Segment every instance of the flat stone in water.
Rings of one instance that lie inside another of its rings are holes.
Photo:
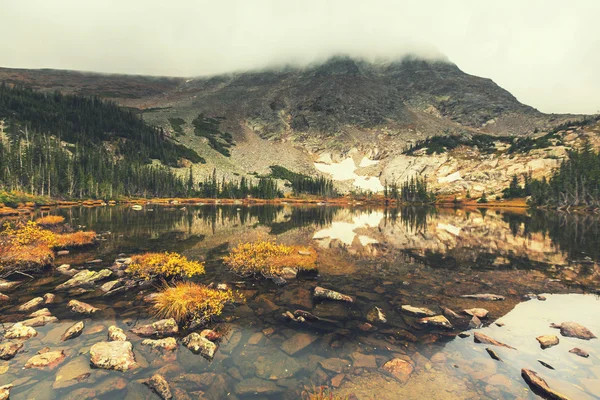
[[[37,331],[31,327],[26,326],[21,323],[16,323],[10,328],[5,332],[4,337],[6,339],[28,339],[32,337],[37,336]]]
[[[210,360],[212,360],[217,349],[217,347],[214,343],[197,333],[194,332],[183,338],[182,343],[191,351],[195,354],[199,354]]]
[[[30,358],[23,367],[27,369],[32,368],[45,368],[47,367],[51,369],[55,368],[59,364],[66,358],[64,351],[50,351],[38,354]]]
[[[480,319],[483,318],[487,318],[489,311],[483,308],[473,308],[471,309],[467,309],[463,310],[464,313],[471,316],[474,316]]]
[[[559,340],[557,336],[553,335],[543,335],[545,336],[540,336],[535,339],[540,343],[541,348],[544,349],[552,347],[558,344],[559,344]]]
[[[66,330],[64,334],[62,336],[60,341],[64,341],[75,338],[81,335],[85,326],[84,322],[83,321],[79,321]]]
[[[95,367],[112,370],[125,371],[138,367],[134,357],[132,344],[127,341],[113,341],[111,342],[100,342],[93,345],[90,350],[91,362]]]
[[[496,346],[503,347],[515,350],[517,350],[513,347],[498,341],[480,332],[475,332],[474,335],[474,341],[475,343],[479,343],[488,344]]]
[[[314,290],[313,294],[315,298],[322,299],[326,299],[346,302],[353,303],[354,299],[351,297],[332,290],[317,286]]]
[[[522,377],[534,392],[542,397],[547,398],[554,400],[570,400],[567,397],[557,392],[549,387],[546,381],[542,378],[535,372],[531,370],[526,369],[522,369],[521,372]]]
[[[240,382],[235,385],[235,390],[236,394],[241,396],[256,395],[273,395],[281,393],[284,391],[284,388],[277,386],[274,382],[256,378],[251,378]]]
[[[590,330],[583,326],[575,322],[564,322],[560,324],[555,324],[553,323],[549,326],[552,328],[560,329],[561,336],[570,337],[586,340],[597,338]]]
[[[329,358],[319,362],[322,368],[326,370],[331,372],[340,373],[344,371],[353,364],[349,361],[344,359],[336,358]]]
[[[259,378],[271,380],[277,380],[290,378],[297,374],[303,367],[297,360],[278,350],[268,350],[259,352],[253,353],[256,359],[253,363],[256,373]]]
[[[389,373],[402,383],[405,384],[409,379],[414,369],[413,365],[409,362],[398,358],[394,358],[385,363],[381,368]]]
[[[108,269],[104,269],[99,271],[92,271],[85,269],[76,273],[72,278],[56,287],[57,290],[61,290],[68,289],[76,287],[85,286],[91,286],[97,281],[105,279],[111,276],[112,272]]]
[[[153,337],[151,336],[160,337],[171,336],[177,334],[179,331],[177,323],[174,319],[170,318],[157,321],[151,324],[139,326],[129,330],[138,336],[145,337]]]
[[[408,305],[402,305],[401,307],[402,311],[408,314],[413,315],[419,317],[432,317],[436,315],[436,313],[431,310],[427,308],[421,307],[415,307]]]
[[[33,327],[38,327],[47,325],[49,323],[54,323],[58,321],[57,317],[51,316],[37,316],[39,317],[32,318],[22,321],[22,324],[26,326]]]
[[[318,337],[307,333],[297,333],[287,340],[281,345],[281,349],[286,353],[290,355],[293,355],[302,350],[317,340]]]
[[[162,375],[158,374],[154,374],[149,380],[144,381],[144,384],[157,394],[161,399],[166,400],[171,400],[173,397],[169,385],[166,380]]]
[[[146,339],[142,341],[142,345],[149,346],[155,349],[162,349],[168,351],[173,351],[177,349],[178,345],[176,339],[169,337],[169,338],[154,340],[150,339]]]
[[[569,352],[577,355],[584,358],[588,358],[589,357],[589,353],[579,348],[572,348]]]
[[[477,294],[463,295],[459,297],[464,298],[468,298],[480,300],[491,301],[500,301],[505,300],[504,296],[493,294],[486,293],[482,294]]]
[[[54,382],[52,386],[55,389],[61,389],[75,385],[89,377],[91,373],[90,363],[85,356],[78,356],[64,365],[57,371]]]
[[[0,386],[0,400],[8,400],[10,396],[10,389],[14,386],[11,384],[7,384],[9,385]]]
[[[113,325],[108,328],[108,340],[111,341],[126,341],[128,340],[126,335],[122,329],[116,326]]]
[[[97,308],[89,304],[76,300],[70,300],[67,305],[74,312],[84,314],[92,314],[100,310]]]
[[[43,297],[37,297],[32,299],[18,307],[19,312],[20,311],[29,311],[40,306],[40,305],[44,303],[44,301]]]
[[[13,358],[19,350],[21,350],[23,346],[23,342],[12,342],[8,341],[10,342],[1,343],[0,346],[0,359],[5,360],[9,360]]]
[[[422,318],[418,320],[418,324],[424,325],[443,328],[448,329],[452,329],[453,327],[449,320],[445,317],[442,315],[436,315],[438,316],[428,317]]]

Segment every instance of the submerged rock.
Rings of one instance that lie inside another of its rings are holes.
[[[277,386],[274,382],[261,379],[257,378],[250,378],[252,379],[247,379],[240,382],[235,385],[235,390],[236,394],[240,396],[259,395],[267,396],[271,395],[275,395],[283,392],[284,388]]]
[[[92,314],[100,310],[100,309],[93,306],[89,304],[76,300],[70,300],[67,305],[74,312],[84,314]]]
[[[490,355],[491,358],[495,360],[503,362],[502,361],[501,359],[494,350],[490,348],[486,348],[486,352]]]
[[[37,327],[44,326],[49,323],[54,323],[58,321],[57,317],[51,316],[40,316],[33,318],[22,321],[22,325],[33,327]]]
[[[20,342],[9,342],[11,341],[0,344],[0,359],[3,360],[9,360],[13,358],[22,348],[24,343]]]
[[[31,327],[23,325],[22,323],[16,323],[10,328],[5,332],[4,337],[6,339],[28,339],[37,336],[37,331]]]
[[[557,336],[553,335],[544,335],[536,338],[536,339],[540,344],[541,348],[544,349],[549,348],[558,344],[559,344],[559,340]]]
[[[169,337],[169,338],[154,340],[150,339],[146,339],[142,341],[141,345],[149,346],[155,349],[162,349],[168,351],[172,351],[177,349],[178,345],[176,339]]]
[[[120,328],[116,326],[113,325],[108,328],[108,340],[111,341],[127,341],[127,337],[123,330]]]
[[[464,298],[468,298],[487,301],[501,301],[506,300],[504,296],[493,294],[485,293],[483,294],[477,294],[463,295],[459,297]]]
[[[507,345],[492,338],[480,332],[475,332],[474,335],[474,341],[475,343],[479,343],[488,344],[496,346],[503,347],[511,349],[516,350],[514,347]]]
[[[530,387],[534,392],[542,397],[554,400],[569,400],[569,398],[557,392],[549,387],[547,383],[543,378],[539,377],[537,373],[531,370],[525,369],[521,369],[521,375],[525,381]]]
[[[555,324],[553,323],[549,326],[552,328],[560,329],[561,336],[570,337],[586,340],[597,338],[590,330],[583,326],[575,322],[564,322],[560,324]]]
[[[79,321],[66,330],[64,334],[61,337],[61,341],[64,341],[75,338],[81,335],[85,326],[84,322],[83,321]]]
[[[413,315],[419,317],[432,317],[436,315],[436,313],[431,310],[427,308],[422,307],[415,307],[408,305],[402,305],[401,307],[402,311],[408,314]]]
[[[581,357],[587,358],[589,357],[589,353],[579,348],[571,348],[573,349],[569,350],[570,353],[575,354]]]
[[[489,312],[486,309],[482,308],[473,308],[471,309],[467,309],[463,310],[464,313],[471,316],[474,316],[480,319],[485,318],[487,317]]]
[[[173,397],[169,385],[163,376],[159,374],[155,374],[149,379],[143,382],[144,384],[157,394],[161,399],[166,400],[171,400]]]
[[[172,319],[165,319],[157,321],[151,324],[139,326],[129,330],[133,333],[139,336],[144,337],[162,337],[174,335],[179,332],[178,326],[175,320],[171,318]]]
[[[212,360],[217,349],[217,345],[199,334],[194,332],[183,338],[182,343],[191,351],[195,354],[199,354],[210,360]]]
[[[85,356],[77,356],[64,365],[57,371],[54,382],[52,386],[55,389],[60,389],[73,386],[90,377],[91,373],[90,363]]]
[[[29,311],[38,307],[42,304],[44,303],[44,299],[41,297],[37,297],[33,299],[32,299],[18,307],[19,312],[20,311]]]
[[[25,369],[34,368],[45,368],[47,367],[51,369],[55,368],[59,364],[66,358],[64,351],[48,351],[43,353],[35,355],[27,361],[24,367]]]
[[[449,320],[445,317],[442,315],[436,315],[438,316],[428,317],[422,318],[418,320],[418,324],[424,325],[443,328],[448,329],[452,329],[453,327]]]
[[[387,319],[381,308],[375,306],[368,312],[366,317],[369,322],[374,323],[387,323]]]
[[[56,287],[57,290],[61,290],[84,286],[91,286],[97,281],[108,278],[113,274],[109,269],[105,269],[98,271],[92,271],[85,269],[76,273],[72,278]]]
[[[317,286],[314,290],[313,294],[315,298],[320,299],[326,299],[346,302],[353,303],[354,299],[351,297],[332,290]]]
[[[385,363],[381,368],[389,373],[402,383],[405,384],[409,379],[414,369],[413,365],[409,362],[398,358],[394,358]]]
[[[112,370],[122,371],[126,371],[137,367],[131,343],[127,341],[114,341],[110,342],[100,342],[93,345],[90,350],[91,362],[95,367]]]
[[[307,333],[297,333],[281,344],[281,350],[288,354],[292,356],[298,352],[302,350],[317,340],[317,336],[312,335]]]

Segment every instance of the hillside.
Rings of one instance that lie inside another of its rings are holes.
[[[317,176],[321,170],[341,179],[340,187],[350,190],[353,186],[376,190],[384,180],[404,179],[408,173],[428,173],[431,180],[445,191],[462,191],[487,185],[489,180],[466,181],[461,174],[459,186],[442,178],[457,172],[458,166],[442,158],[432,160],[422,156],[402,154],[406,148],[432,136],[460,135],[466,137],[483,134],[493,136],[539,136],[566,121],[580,121],[582,116],[544,114],[522,103],[491,80],[466,74],[452,63],[405,59],[392,62],[373,63],[346,57],[335,57],[322,64],[301,68],[291,67],[202,78],[155,78],[151,77],[95,74],[65,71],[0,69],[0,81],[23,84],[40,90],[98,96],[110,99],[141,114],[146,122],[163,128],[174,140],[195,150],[207,163],[194,165],[197,176],[206,175],[216,166],[220,174],[228,176],[269,173],[269,165],[281,165],[293,171]],[[492,154],[479,155],[476,149],[469,166],[476,169],[496,157]],[[495,187],[510,179],[505,172],[493,177]],[[531,162],[512,157],[510,163]],[[549,164],[540,162],[541,171]],[[454,151],[469,151],[463,147]]]

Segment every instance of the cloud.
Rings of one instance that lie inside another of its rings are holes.
[[[209,75],[286,64],[306,64],[342,53],[371,59],[399,57],[411,52],[427,57],[446,56],[466,72],[491,78],[523,101],[547,112],[596,112],[599,108],[600,25],[595,20],[600,4],[595,0],[550,1],[518,1],[486,2],[470,0],[452,1],[328,0],[223,0],[219,1],[173,0],[168,2],[145,0],[116,1],[112,0],[3,0],[0,5],[3,21],[0,25],[0,65],[10,67],[71,69],[104,72],[181,76]]]

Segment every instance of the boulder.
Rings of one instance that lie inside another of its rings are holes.
[[[112,370],[122,371],[126,371],[137,367],[131,343],[127,341],[114,341],[110,342],[100,342],[93,345],[90,350],[91,362],[94,367]]]
[[[540,344],[541,348],[544,349],[549,348],[558,344],[559,344],[559,340],[557,336],[553,335],[544,335],[536,338],[536,339]]]
[[[313,294],[314,298],[320,299],[324,299],[354,303],[354,299],[351,297],[329,289],[327,289],[317,286],[314,290]]]
[[[474,341],[475,343],[479,343],[488,344],[496,346],[503,347],[511,349],[516,350],[514,347],[507,345],[492,338],[480,332],[475,332],[474,335]]]
[[[92,314],[100,310],[100,309],[93,306],[89,304],[75,300],[70,300],[67,305],[74,312],[84,314],[88,314],[86,315]]]
[[[573,349],[569,350],[570,353],[575,354],[581,357],[587,358],[589,357],[589,353],[579,348],[571,348]]]
[[[39,317],[32,318],[22,321],[22,324],[26,326],[33,327],[37,327],[44,326],[49,323],[53,323],[58,321],[57,317],[51,316],[37,316]]]
[[[85,269],[76,273],[72,278],[58,286],[57,286],[56,290],[61,290],[84,286],[92,286],[97,281],[105,279],[111,276],[112,272],[108,269],[104,269],[99,271],[92,271]]]
[[[19,312],[20,311],[29,311],[38,307],[42,304],[44,303],[44,299],[41,297],[37,297],[33,299],[32,299],[18,307]]]
[[[549,387],[546,381],[542,378],[535,372],[531,370],[525,369],[521,369],[521,375],[525,381],[535,393],[544,398],[555,400],[570,400],[567,397],[557,392]]]
[[[409,362],[398,358],[394,358],[385,363],[385,364],[380,368],[389,373],[393,376],[403,384],[405,384],[409,379],[414,369],[413,365]]]
[[[171,400],[173,397],[169,385],[163,376],[157,373],[153,375],[150,379],[144,381],[144,384],[157,394],[161,399],[166,400]]]
[[[463,295],[459,297],[463,298],[467,298],[479,300],[490,301],[501,301],[506,300],[504,296],[493,294],[486,293],[482,294],[477,294]]]
[[[463,310],[464,313],[471,316],[474,316],[480,319],[485,318],[487,317],[489,312],[486,309],[482,308],[473,308],[471,309],[467,309]]]
[[[151,339],[146,339],[142,341],[141,345],[149,346],[155,349],[162,349],[168,351],[173,351],[177,349],[178,345],[176,339],[170,337],[168,338],[155,340]]]
[[[179,331],[178,326],[175,320],[171,318],[157,321],[151,324],[139,326],[130,330],[130,331],[139,336],[144,337],[162,337],[176,335]]]
[[[5,342],[1,344],[0,345],[0,359],[3,360],[9,360],[13,358],[22,348],[24,343],[20,342],[14,342],[8,341],[10,342]]]
[[[23,367],[27,369],[32,368],[45,368],[47,367],[51,369],[55,368],[59,364],[64,361],[65,357],[64,351],[48,351],[34,356],[29,359]]]
[[[448,329],[452,329],[453,327],[449,320],[445,317],[442,315],[437,315],[437,316],[421,318],[418,321],[419,324],[424,325]]]
[[[200,354],[206,358],[212,360],[217,349],[217,345],[212,342],[199,334],[194,332],[183,338],[182,343],[191,351],[195,354]]]
[[[583,326],[575,322],[564,322],[560,324],[555,324],[553,323],[549,326],[552,328],[560,329],[561,336],[570,337],[586,340],[597,338],[590,330]]]
[[[375,306],[368,312],[366,317],[369,322],[374,323],[387,323],[387,319],[385,315],[382,310],[378,307]]]
[[[85,326],[83,321],[79,321],[66,330],[64,334],[61,337],[61,341],[64,341],[75,338],[81,335]]]
[[[408,305],[402,305],[401,308],[403,312],[408,314],[411,315],[419,317],[432,317],[436,315],[436,313],[431,310],[427,308],[421,307],[415,307]]]
[[[4,337],[6,339],[28,339],[37,336],[37,331],[31,327],[23,325],[22,323],[16,323],[5,332]]]
[[[108,328],[108,340],[111,341],[127,341],[127,337],[122,329],[116,326],[113,325]]]

